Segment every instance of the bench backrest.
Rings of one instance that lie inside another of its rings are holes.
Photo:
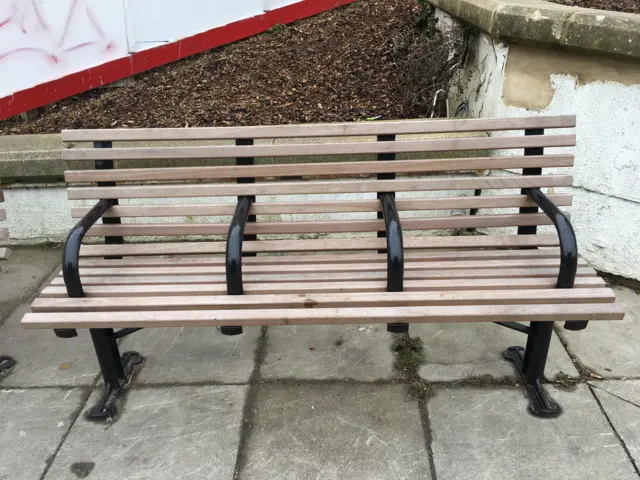
[[[244,252],[272,252],[366,250],[386,248],[379,195],[393,192],[401,219],[405,249],[451,247],[473,248],[557,245],[557,235],[515,235],[519,233],[535,233],[537,225],[550,225],[550,221],[521,190],[525,188],[544,188],[555,205],[570,206],[571,196],[555,189],[572,186],[572,178],[565,169],[573,165],[574,156],[565,148],[575,146],[575,117],[569,116],[502,119],[455,119],[241,127],[87,130],[63,131],[63,140],[72,144],[62,154],[71,170],[65,171],[69,199],[84,203],[71,209],[73,218],[81,218],[98,199],[116,199],[120,202],[106,213],[103,224],[92,227],[87,237],[108,237],[107,245],[84,245],[82,256],[224,253],[226,234],[239,197],[255,197],[245,231]],[[492,235],[459,235],[467,229],[500,227]],[[113,244],[116,237],[128,238],[125,245]],[[185,235],[204,241],[184,243]],[[542,168],[552,168],[551,173],[542,174]]]

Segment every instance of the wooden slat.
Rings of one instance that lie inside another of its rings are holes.
[[[0,191],[0,203],[5,201],[4,195],[3,191]]]
[[[403,285],[406,292],[478,290],[491,290],[546,289],[555,288],[557,278],[501,278],[499,279],[467,279],[463,282],[449,279],[427,280],[406,280]],[[115,285],[83,286],[86,297],[136,297],[166,295],[176,296],[203,295],[227,295],[226,284],[165,284],[143,285]],[[328,293],[386,292],[386,280],[375,281],[308,283],[302,285],[298,283],[252,283],[244,286],[245,295],[264,294],[288,294],[292,292],[299,292],[303,294]],[[606,288],[606,283],[599,277],[577,277],[573,289],[590,288]],[[44,288],[40,297],[53,298],[67,298],[67,292],[65,286],[54,285]]]
[[[419,270],[464,270],[489,269],[534,268],[559,267],[560,262],[559,258],[538,258],[534,259],[496,260],[466,260],[421,262],[421,261],[406,262],[404,271]],[[201,275],[224,274],[225,269],[223,264],[207,266],[154,266],[122,267],[89,267],[81,266],[80,271],[83,278],[90,276],[97,276],[150,275],[154,276],[177,275]],[[318,264],[302,264],[296,265],[286,264],[282,265],[266,264],[259,265],[251,264],[243,266],[243,274],[259,273],[272,274],[284,274],[300,272],[354,272],[387,271],[387,265],[382,262],[358,262],[352,263],[334,264],[330,263]],[[584,260],[580,260],[578,264],[582,267],[588,266]]]
[[[409,199],[396,199],[396,205],[399,211],[430,210],[445,210],[479,208],[503,208],[536,206],[535,201],[524,195],[504,195],[500,196],[460,197]],[[300,202],[258,203],[252,204],[250,213],[255,215],[276,214],[337,213],[354,212],[372,212],[381,210],[380,202],[376,200],[367,200],[361,201],[346,200],[342,201],[314,202]],[[216,204],[214,205],[121,205],[115,206],[105,213],[104,217],[149,217],[234,215],[236,204]],[[572,196],[568,194],[551,194],[546,196],[557,206],[569,206],[572,202]],[[91,207],[74,207],[72,211],[72,218],[81,218],[88,213]]]
[[[0,249],[0,260],[8,260],[11,254],[11,250],[8,248],[3,247],[1,248]]]
[[[625,316],[620,306],[614,303],[606,304],[563,304],[521,305],[515,308],[511,305],[483,305],[461,306],[345,308],[269,309],[237,310],[196,310],[151,312],[147,311],[125,312],[97,312],[89,316],[82,316],[75,313],[27,313],[21,321],[24,328],[115,328],[138,327],[142,328],[161,327],[243,325],[289,325],[381,323],[392,323],[401,318],[403,322],[416,323],[470,322],[525,321],[620,320]]]
[[[63,149],[62,156],[64,161],[88,160],[192,159],[207,158],[268,157],[320,155],[367,154],[481,150],[496,149],[514,149],[538,147],[566,147],[575,145],[575,134],[561,135],[515,136],[502,137],[455,138],[432,140],[418,140],[383,142],[356,142],[267,145],[235,146],[147,147],[99,149]]]
[[[172,297],[164,296],[133,298],[129,297],[61,298],[39,298],[33,301],[30,308],[34,312],[88,312],[190,310],[211,309],[215,310],[234,309],[269,309],[367,307],[390,307],[464,305],[498,305],[588,303],[613,303],[616,297],[610,289],[597,288],[592,289],[505,290],[497,291],[410,292],[390,292],[368,293],[291,295],[242,295],[194,296]]]
[[[6,219],[6,211],[4,209],[0,209],[0,221],[5,221]]]
[[[500,215],[470,215],[446,217],[422,218],[406,218],[401,221],[402,229],[406,231],[460,228],[474,228],[537,225],[549,225],[553,222],[544,214],[502,214]],[[244,230],[246,234],[288,234],[361,232],[384,231],[385,225],[383,220],[343,220],[339,221],[323,221],[271,222],[249,223]],[[227,235],[230,226],[224,223],[196,224],[185,223],[183,224],[140,224],[96,225],[89,230],[87,236],[173,236],[196,235]]]
[[[375,135],[461,132],[484,131],[515,130],[534,128],[557,128],[574,127],[576,123],[576,116],[542,116],[538,117],[503,118],[493,119],[463,119],[362,122],[263,126],[231,127],[168,128],[113,129],[77,130],[62,130],[62,140],[66,142],[124,141],[211,140],[248,138],[260,139],[265,138],[280,138]]]
[[[409,251],[405,253],[405,265],[420,262],[434,261],[473,260],[522,260],[537,259],[542,260],[559,259],[560,250],[555,248],[545,248],[543,249],[509,250],[493,250]],[[316,254],[308,255],[276,255],[248,257],[243,257],[243,265],[307,265],[322,264],[339,265],[347,263],[387,263],[387,254],[367,253],[352,254],[348,253],[325,255]],[[88,258],[83,258],[80,264],[81,268],[89,267],[112,268],[128,267],[173,266],[223,266],[225,262],[224,256],[209,256],[173,257],[128,257],[120,259]],[[581,258],[578,264],[583,264]]]
[[[69,183],[77,182],[120,181],[158,181],[181,180],[205,180],[244,177],[276,177],[299,176],[356,175],[383,173],[399,173],[430,172],[522,168],[549,167],[569,167],[573,165],[573,155],[543,155],[539,156],[519,156],[417,160],[398,160],[392,163],[375,161],[357,162],[318,163],[236,166],[189,167],[163,168],[142,168],[99,170],[71,170],[65,172],[65,180]]]
[[[9,236],[8,228],[2,227],[0,229],[0,240],[6,240],[10,237]]]
[[[558,278],[558,268],[531,268],[491,269],[470,271],[462,270],[410,270],[405,272],[404,278],[408,280],[450,278],[466,279],[483,278],[536,278],[553,277]],[[301,282],[367,281],[387,278],[387,271],[377,271],[359,272],[355,271],[343,272],[312,272],[306,273],[251,273],[243,275],[243,283],[284,282],[282,283]],[[226,284],[226,278],[224,274],[198,275],[172,275],[167,274],[160,276],[151,275],[97,276],[82,276],[83,285],[165,284],[170,283],[195,284],[199,283]],[[595,271],[590,268],[578,268],[575,276],[595,276]],[[60,276],[53,279],[51,285],[64,285],[64,279]]]
[[[441,248],[498,248],[521,247],[557,247],[559,243],[556,236],[534,235],[516,235],[488,236],[430,237],[408,237],[404,239],[404,249]],[[223,253],[227,250],[225,242],[184,242],[168,243],[107,245],[85,245],[81,247],[80,256],[85,257],[91,256],[160,255],[178,255]],[[386,238],[351,238],[347,239],[276,240],[264,240],[243,242],[243,248],[244,252],[348,251],[386,248]]]
[[[572,175],[522,175],[520,176],[498,176],[385,180],[374,180],[278,182],[246,184],[186,184],[102,187],[72,187],[67,190],[69,200],[94,199],[172,198],[191,197],[262,195],[330,194],[345,193],[366,193],[382,191],[414,191],[459,190],[549,187],[566,187],[572,185]]]

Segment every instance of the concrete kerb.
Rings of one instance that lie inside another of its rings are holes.
[[[433,5],[466,23],[496,38],[508,39],[516,42],[534,44],[556,45],[563,48],[602,55],[614,55],[637,60],[640,56],[640,14],[606,11],[561,5],[539,0],[427,0]]]

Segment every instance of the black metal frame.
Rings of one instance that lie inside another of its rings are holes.
[[[380,195],[381,207],[385,225],[386,248],[387,262],[387,292],[402,292],[404,285],[404,252],[402,230],[399,216],[393,194],[385,193]],[[409,328],[409,324],[402,322],[387,323],[387,331],[393,333],[407,333]]]
[[[403,255],[402,231],[395,201],[395,192],[377,192],[377,197],[381,204],[381,210],[377,212],[377,219],[385,221],[385,230],[377,232],[377,238],[386,238],[387,248],[377,250],[381,254],[387,253],[387,291],[403,291],[404,260]],[[408,323],[399,322],[387,324],[387,331],[393,333],[407,333],[409,329]],[[377,161],[393,161],[397,158],[395,153],[381,153],[377,155]],[[396,178],[395,173],[377,173],[376,180],[392,180]],[[396,140],[396,135],[378,135],[376,139],[380,142],[391,142]]]
[[[227,290],[227,295],[243,295],[242,263],[242,250],[243,240],[245,237],[244,230],[249,217],[249,211],[255,197],[249,196],[240,197],[228,231],[226,246],[225,261],[225,267]],[[221,326],[221,333],[228,335],[235,335],[240,334],[244,331],[241,326]]]
[[[8,374],[9,371],[16,363],[15,359],[10,356],[6,355],[0,355],[0,378],[1,378]]]
[[[116,416],[117,410],[115,403],[118,397],[130,382],[136,366],[142,364],[145,359],[137,352],[125,352],[120,356],[117,340],[136,331],[141,328],[126,328],[116,332],[111,328],[91,328],[90,332],[105,385],[105,391],[99,402],[87,411],[86,417],[91,420],[103,420]],[[84,291],[81,280],[79,268],[79,254],[83,239],[88,230],[113,206],[118,204],[117,199],[101,199],[76,225],[68,235],[64,247],[62,265],[64,281],[68,296],[72,298],[84,297]],[[77,329],[54,329],[55,334],[61,338],[71,338],[77,336]],[[108,236],[104,238],[106,244],[124,244],[123,236]],[[113,160],[96,161],[96,169],[113,169]],[[120,217],[103,218],[103,224],[121,224]],[[94,148],[111,148],[111,142],[94,142]],[[114,186],[115,182],[98,182],[98,186]],[[115,256],[105,258],[121,258]]]
[[[506,359],[514,363],[515,367],[522,379],[528,396],[530,413],[540,417],[557,417],[561,412],[561,408],[548,394],[542,385],[542,381],[555,322],[544,321],[540,322],[532,322],[527,326],[512,322],[498,323],[503,326],[528,334],[525,348],[518,346],[509,347],[503,354]],[[520,207],[520,213],[537,213],[539,208],[552,220],[557,232],[561,249],[559,273],[556,288],[572,288],[575,280],[578,254],[576,237],[570,222],[557,206],[543,194],[539,188],[525,188],[520,192],[527,195],[535,201],[537,207]],[[529,235],[537,233],[537,226],[518,226],[518,235]],[[587,321],[583,322],[565,322],[565,328],[576,330],[586,328]],[[543,155],[543,148],[525,148],[525,155]],[[524,168],[523,175],[541,175],[542,168]],[[544,129],[525,130],[525,135],[544,135]]]
[[[387,292],[399,292],[403,291],[404,270],[404,255],[402,229],[394,197],[388,193],[381,196],[381,205],[385,223],[387,262]]]
[[[247,223],[256,223],[256,215],[249,215],[250,206],[256,201],[256,196],[238,196],[238,203],[228,231],[225,259],[227,290],[228,295],[243,295],[242,270],[242,241],[257,241],[257,234],[245,234],[244,230]],[[236,335],[244,333],[242,326],[223,326],[219,328],[223,335]],[[255,159],[251,157],[237,157],[234,162],[239,166],[255,164]],[[235,141],[236,146],[247,146],[254,145],[254,140],[249,138],[240,138]],[[255,183],[255,177],[238,177],[236,181],[239,184]],[[256,256],[255,252],[247,252],[243,256]]]

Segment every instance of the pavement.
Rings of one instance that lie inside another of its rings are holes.
[[[58,339],[49,331],[23,330],[18,323],[41,284],[59,267],[60,251],[56,248],[16,248],[10,260],[0,266],[0,355],[12,355],[18,362],[0,381],[0,479],[412,479],[446,480],[483,479],[640,479],[640,295],[630,289],[616,286],[616,294],[628,314],[623,322],[594,322],[582,332],[565,332],[560,325],[553,339],[547,367],[548,390],[564,411],[557,419],[538,419],[527,413],[527,400],[510,365],[500,357],[503,348],[524,342],[522,334],[490,324],[428,324],[411,326],[413,350],[378,326],[293,327],[247,328],[242,336],[224,337],[214,328],[144,330],[122,340],[121,350],[137,350],[147,357],[125,397],[114,422],[92,423],[82,416],[101,394],[99,370],[87,332],[74,339]]]

